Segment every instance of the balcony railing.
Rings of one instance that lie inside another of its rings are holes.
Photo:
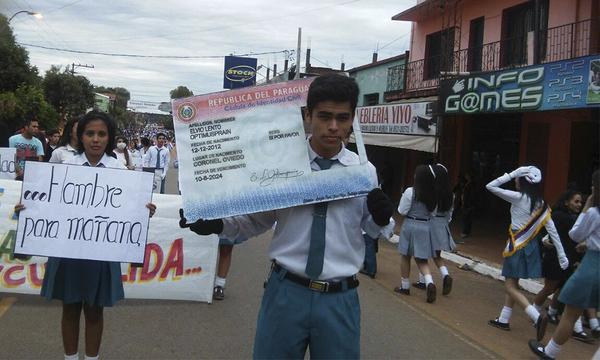
[[[530,34],[521,37],[506,39],[454,52],[451,64],[443,64],[439,56],[426,58],[388,69],[388,86],[387,91],[412,91],[434,89],[438,87],[440,70],[456,72],[488,72],[533,65],[533,50],[529,48],[533,45],[533,37],[529,38]],[[552,28],[539,30],[538,53],[538,63],[545,63],[558,61],[590,55],[598,54],[600,47],[600,18],[593,18]],[[403,78],[399,73],[405,71],[406,82],[390,80],[390,74],[394,75],[394,79]]]

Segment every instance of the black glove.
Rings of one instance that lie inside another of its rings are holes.
[[[180,217],[179,226],[182,228],[190,228],[190,230],[200,235],[220,234],[223,230],[223,222],[221,219],[209,220],[204,220],[200,219],[195,222],[189,225],[184,215],[183,209],[180,209]]]
[[[389,220],[393,213],[394,209],[392,204],[390,200],[386,194],[379,188],[374,188],[367,196],[367,206],[368,210],[372,216],[373,220],[377,225],[381,226],[385,226],[389,224]]]

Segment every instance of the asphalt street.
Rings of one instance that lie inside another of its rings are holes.
[[[503,283],[470,271],[461,270],[450,262],[449,269],[455,280],[453,292],[447,296],[438,295],[436,303],[426,304],[424,291],[413,289],[410,296],[397,294],[392,289],[400,283],[399,257],[394,244],[380,241],[379,270],[375,280],[360,275],[359,293],[362,310],[361,357],[367,359],[489,359],[498,358],[521,359],[536,359],[528,348],[527,341],[535,336],[535,330],[522,309],[515,309],[510,325],[512,331],[502,331],[487,325],[487,321],[498,316],[504,300]],[[193,358],[226,359],[251,359],[256,321],[263,289],[262,284],[268,272],[269,263],[267,254],[271,231],[235,247],[225,293],[225,300],[209,304],[183,301],[123,300],[114,307],[105,309],[105,327],[100,357],[104,359],[189,359]],[[47,302],[39,296],[0,293],[0,359],[32,359],[61,358],[63,354],[60,331],[61,304],[57,301]],[[565,345],[561,358],[591,359],[598,348],[598,342],[587,344],[572,340]],[[167,192],[176,193],[176,170],[172,169],[168,176]],[[555,327],[549,324],[545,341],[549,340]],[[439,273],[434,271],[434,282],[441,284]],[[83,353],[83,322],[79,349]],[[417,278],[414,265],[412,279]]]

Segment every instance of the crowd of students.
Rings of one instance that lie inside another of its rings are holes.
[[[311,358],[360,358],[360,309],[357,292],[357,273],[375,274],[367,264],[369,256],[365,256],[365,238],[376,239],[391,232],[393,207],[390,200],[378,186],[375,168],[369,163],[372,189],[367,196],[233,217],[188,223],[182,211],[179,225],[201,235],[218,234],[221,238],[220,264],[215,285],[214,299],[221,299],[234,244],[274,228],[269,254],[272,264],[258,318],[254,351],[254,358],[304,358],[308,348]],[[552,210],[541,196],[542,173],[535,166],[523,166],[494,180],[486,186],[489,191],[511,204],[511,223],[508,242],[503,254],[506,298],[499,317],[489,321],[490,326],[510,331],[509,321],[515,303],[524,309],[535,325],[536,339],[529,342],[531,350],[540,358],[555,358],[570,336],[586,341],[590,338],[581,328],[581,310],[596,309],[600,304],[600,252],[599,171],[594,172],[592,193],[578,217],[582,202],[582,194],[571,191],[563,194]],[[411,295],[410,263],[413,257],[421,274],[412,287],[425,290],[427,303],[434,303],[438,294],[428,265],[431,258],[443,277],[442,295],[452,292],[453,280],[441,256],[441,251],[452,251],[456,246],[449,229],[455,200],[445,165],[437,164],[417,166],[413,185],[403,193],[397,212],[405,217],[399,236],[398,251],[401,256],[401,284],[393,290],[404,295]],[[63,300],[62,333],[66,359],[75,359],[78,353],[79,319],[83,310],[86,326],[86,358],[98,358],[103,324],[103,308],[123,298],[119,264],[85,260],[51,259],[44,277],[42,295],[49,299]],[[47,161],[93,166],[135,169],[133,158],[140,157],[144,166],[163,168],[163,181],[170,164],[165,133],[155,132],[156,146],[143,139],[139,148],[130,134],[117,136],[115,123],[105,114],[92,112],[67,122],[59,140],[54,132],[48,132],[52,152]],[[359,164],[358,156],[345,148],[343,141],[350,133],[358,98],[358,87],[353,79],[333,74],[317,77],[310,86],[304,115],[312,134],[306,141],[312,171],[324,171]],[[44,157],[44,152],[34,140],[38,127],[36,121],[28,121],[19,139],[11,140],[11,144],[28,144],[26,153]],[[532,305],[518,289],[519,278],[546,278],[545,286]],[[560,323],[551,341],[545,346],[541,343],[549,320]],[[588,322],[594,337],[598,337],[600,330],[596,313],[590,310]],[[542,314],[545,298],[557,292],[546,314]],[[515,181],[516,191],[505,189],[501,186]],[[564,303],[564,310],[559,321],[559,303]],[[147,204],[151,216],[157,208],[152,204]],[[16,205],[15,212],[25,211],[24,205]]]
[[[26,161],[40,161],[56,163],[69,163],[78,152],[78,144],[77,125],[82,117],[75,117],[67,121],[64,125],[62,133],[57,129],[52,129],[44,132],[39,129],[39,124],[34,116],[28,115],[22,129],[8,139],[8,146],[16,149],[16,160],[15,173],[17,180],[22,180]],[[164,193],[164,181],[170,165],[171,152],[175,146],[173,131],[158,127],[149,127],[134,131],[129,129],[119,130],[115,127],[116,138],[111,143],[110,156],[115,158],[129,170],[142,170],[142,168],[153,168],[162,170],[161,193]]]

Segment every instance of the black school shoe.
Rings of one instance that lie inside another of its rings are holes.
[[[436,288],[435,284],[431,283],[428,285],[427,286],[427,297],[426,299],[427,303],[431,303],[435,302],[436,298]]]
[[[499,318],[498,318],[488,321],[488,324],[502,330],[509,331],[510,329],[509,323],[501,323],[499,320]]]
[[[594,342],[594,338],[590,336],[586,333],[583,331],[579,332],[573,331],[572,334],[572,338],[584,342]]]
[[[592,337],[595,339],[600,339],[600,327],[597,327],[593,330],[591,330]]]
[[[549,316],[540,314],[535,324],[537,341],[541,341],[543,340],[548,322],[548,317]]]
[[[219,286],[215,286],[214,288],[213,297],[214,300],[223,300],[225,296],[224,295],[224,291],[223,287]]]
[[[394,291],[401,294],[406,295],[410,295],[410,289],[404,289],[400,286],[395,288],[394,287]]]
[[[372,279],[376,278],[375,277],[375,273],[370,273],[365,271],[364,269],[360,269],[359,272],[360,273],[369,277]]]
[[[419,282],[415,282],[411,285],[414,287],[421,290],[426,290],[426,284],[424,282],[418,281]]]
[[[448,295],[452,290],[453,279],[450,275],[446,275],[443,279],[443,289],[442,294],[444,295]]]
[[[560,321],[558,317],[558,314],[550,314],[548,313],[549,320],[548,321],[549,323],[554,325],[558,325]]]
[[[545,360],[553,360],[555,359],[550,357],[544,352],[545,348],[543,344],[537,341],[532,339],[533,340],[529,340],[529,346],[531,351],[539,358]]]

